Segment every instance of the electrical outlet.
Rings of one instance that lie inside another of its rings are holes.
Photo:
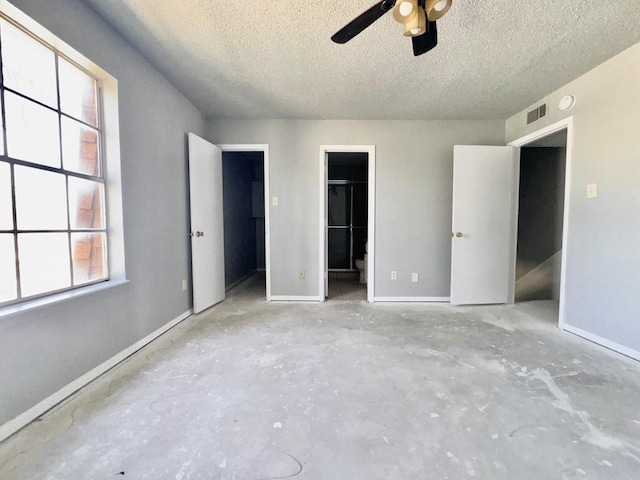
[[[397,280],[397,273],[396,271],[392,271],[391,274],[391,280]]]
[[[185,291],[187,290],[187,280],[185,279],[183,279],[182,284],[182,290]]]
[[[305,272],[304,270],[300,270],[298,273],[298,279],[300,280],[304,280],[305,278]]]
[[[416,283],[418,282],[419,274],[414,272],[415,273],[412,273],[411,281],[414,283]]]

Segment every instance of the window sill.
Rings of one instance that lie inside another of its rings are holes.
[[[0,318],[8,317],[13,315],[27,312],[61,303],[76,298],[117,287],[129,283],[129,280],[112,280],[55,294],[45,297],[28,301],[22,303],[0,308]]]

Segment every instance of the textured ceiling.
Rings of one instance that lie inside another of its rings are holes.
[[[210,118],[323,119],[505,119],[640,40],[640,8],[637,0],[454,0],[453,8],[439,23],[439,46],[421,57],[412,57],[411,40],[402,36],[402,28],[389,13],[349,43],[337,46],[329,37],[359,13],[370,7],[375,0],[282,0],[85,0],[119,31],[185,95]]]

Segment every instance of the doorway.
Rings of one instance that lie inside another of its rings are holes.
[[[559,300],[564,201],[564,192],[566,161],[566,129],[555,133],[521,147],[518,204],[518,223],[516,265],[515,302],[538,300]]]
[[[327,240],[328,283],[327,298],[332,299],[357,300],[366,300],[367,220],[367,188],[368,154],[359,152],[333,152],[327,154]]]
[[[264,145],[221,145],[222,151],[223,201],[225,287],[227,291],[250,279],[250,288],[263,291],[266,299],[270,301],[269,220],[269,213],[266,200],[268,196],[268,147]]]
[[[322,146],[320,164],[321,171],[320,196],[320,299],[367,300],[372,303],[374,296],[374,239],[375,227],[374,223],[375,193],[375,148],[371,146]]]
[[[511,297],[512,302],[523,302],[539,300],[558,302],[558,324],[561,329],[564,321],[566,262],[572,135],[572,119],[569,118],[511,143],[512,146],[519,147],[520,153],[516,168],[515,190],[514,195],[516,201],[512,258],[513,262]]]

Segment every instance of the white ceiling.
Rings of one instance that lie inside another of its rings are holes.
[[[256,0],[85,0],[117,29],[186,96],[210,118],[321,119],[505,119],[640,40],[640,8],[637,0],[455,0],[452,9],[439,23],[439,46],[419,58],[412,55],[411,40],[402,36],[402,28],[389,13],[349,43],[340,46],[330,41],[331,35],[376,1],[372,0]]]

